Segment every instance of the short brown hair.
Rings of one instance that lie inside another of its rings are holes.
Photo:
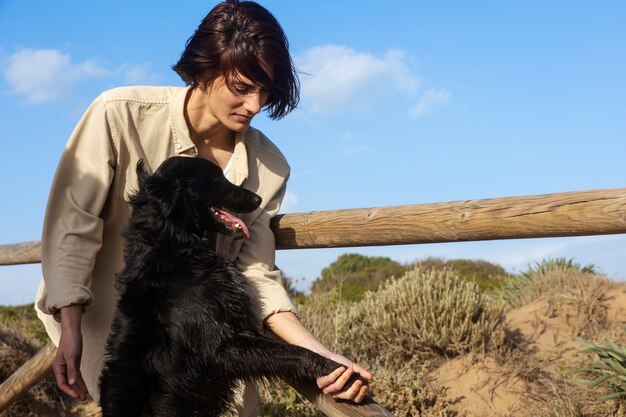
[[[277,20],[267,9],[252,1],[229,0],[216,5],[203,20],[194,33],[189,39],[179,61],[173,67],[185,83],[194,87],[206,88],[220,75],[224,76],[227,86],[233,91],[232,85],[237,79],[238,75],[244,76],[257,85],[269,88],[269,97],[265,107],[272,119],[280,119],[296,108],[299,101],[299,80],[288,49],[288,41],[284,32]],[[269,68],[271,75],[266,72]]]

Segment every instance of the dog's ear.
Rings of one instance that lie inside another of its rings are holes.
[[[144,160],[139,160],[136,167],[139,190],[138,194],[143,196],[144,201],[152,201],[157,203],[163,216],[168,217],[179,203],[179,199],[181,188],[180,180],[175,177],[168,179],[160,175],[158,170],[156,174],[152,174],[146,166]]]
[[[136,171],[137,176],[138,180],[138,183],[140,187],[144,187],[146,184],[146,180],[150,177],[151,173],[146,169],[145,164],[143,159],[141,159],[137,162]]]

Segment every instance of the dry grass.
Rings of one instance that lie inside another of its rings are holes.
[[[511,380],[515,380],[520,409],[513,414],[498,409],[493,415],[506,415],[548,417],[626,417],[625,402],[597,400],[603,393],[575,383],[563,375],[563,370],[584,366],[585,358],[553,351],[544,353],[534,335],[546,334],[557,322],[562,330],[560,336],[571,343],[577,336],[598,344],[607,334],[620,343],[626,336],[606,293],[625,287],[593,273],[561,265],[555,267],[538,269],[524,277],[514,279],[503,296],[512,309],[541,301],[542,320],[534,321],[527,316],[527,325],[534,327],[523,335],[507,328],[502,304],[480,291],[477,285],[459,278],[458,273],[448,270],[412,270],[401,278],[389,280],[375,292],[368,293],[360,302],[348,302],[341,295],[341,289],[309,296],[299,308],[303,322],[330,348],[357,360],[375,375],[371,390],[375,398],[398,417],[413,416],[440,417],[485,415],[473,411],[471,402],[448,396],[445,389],[433,380],[434,373],[455,358],[469,367],[491,364],[487,369],[495,371],[492,384],[486,392],[495,393]],[[0,378],[4,378],[41,346],[38,324],[26,310],[0,314]],[[100,413],[92,403],[78,407],[57,392],[52,380],[48,379],[38,386],[26,399],[10,408],[2,417],[49,415],[95,417]],[[264,417],[315,417],[321,415],[283,383],[271,382],[262,387]]]
[[[615,320],[608,315],[610,299],[608,295],[611,291],[625,287],[601,275],[591,272],[589,267],[581,268],[576,265],[569,265],[561,262],[556,264],[545,263],[521,277],[516,278],[503,295],[512,307],[518,307],[542,301],[546,303],[544,314],[548,320],[556,320],[565,324],[571,341],[578,337],[598,342],[608,334],[624,336],[618,329],[621,325],[619,318]],[[581,369],[588,360],[582,355],[564,358],[555,353],[542,360],[536,360],[538,351],[533,353],[533,349],[521,349],[518,357],[511,362],[512,367],[532,363],[538,367],[537,372],[525,372],[524,377],[531,388],[532,397],[528,403],[528,415],[542,417],[609,417],[626,416],[626,403],[617,401],[602,401],[598,398],[608,392],[598,392],[575,383],[572,378],[564,375],[566,369]],[[545,332],[545,322],[537,323],[537,334]],[[582,351],[584,347],[581,343],[578,353]]]
[[[370,392],[377,401],[393,412],[396,417],[461,417],[464,415],[450,407],[450,401],[444,398],[444,393],[441,389],[430,386],[428,379],[430,364],[414,361],[404,364],[398,369],[390,369],[375,365],[369,368],[376,376],[375,380],[370,384]],[[263,401],[261,417],[320,417],[324,416],[294,390],[286,384],[280,381],[266,382],[260,387]]]
[[[554,315],[562,314],[566,316],[574,335],[580,337],[592,337],[608,326],[607,307],[607,292],[617,285],[605,277],[573,268],[563,267],[556,267],[545,271],[541,270],[530,274],[526,277],[517,277],[503,293],[503,297],[510,306],[519,307],[542,299],[548,301],[549,314]]]
[[[74,410],[77,403],[59,392],[53,377],[50,375],[37,384],[20,400],[0,414],[3,417],[38,417],[42,416],[69,417],[87,416]],[[22,328],[21,335],[11,324],[12,330],[0,330],[0,382],[5,380],[42,347],[27,329],[29,326]],[[27,321],[21,324],[36,325]]]
[[[540,393],[539,397],[528,403],[528,415],[535,417],[626,417],[626,403],[615,402],[599,401],[595,395],[591,394],[588,388],[572,383],[565,379],[543,378],[539,378],[536,382],[536,391]]]

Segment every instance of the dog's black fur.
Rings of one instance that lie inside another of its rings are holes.
[[[105,364],[100,381],[100,400],[104,417],[175,416],[220,416],[228,407],[238,380],[262,377],[278,377],[294,381],[314,378],[331,372],[341,365],[306,349],[272,340],[259,334],[251,311],[254,301],[249,285],[235,266],[209,248],[207,234],[213,232],[236,234],[237,239],[244,232],[231,224],[226,225],[211,213],[210,207],[219,207],[237,213],[251,212],[259,207],[260,197],[227,181],[219,167],[201,158],[174,157],[165,161],[153,175],[148,174],[140,161],[137,167],[139,189],[130,199],[132,213],[125,232],[125,268],[115,277],[120,299],[106,348]]]

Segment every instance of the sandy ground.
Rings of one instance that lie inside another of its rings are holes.
[[[535,401],[549,401],[549,387],[538,378],[532,382],[523,376],[530,374],[559,376],[563,368],[572,368],[582,364],[583,358],[579,353],[584,347],[575,340],[576,334],[585,323],[586,317],[582,317],[571,308],[566,307],[559,313],[554,312],[547,301],[540,300],[511,311],[507,315],[506,325],[513,331],[517,331],[524,345],[525,358],[517,359],[515,365],[506,362],[499,364],[494,357],[479,355],[462,356],[449,361],[437,369],[432,376],[434,386],[444,388],[448,399],[452,401],[457,411],[468,416],[533,416],[535,411],[529,406]],[[619,331],[626,323],[626,289],[619,288],[608,291],[603,302],[607,312],[609,328],[615,330],[603,333],[613,338],[620,337]]]

